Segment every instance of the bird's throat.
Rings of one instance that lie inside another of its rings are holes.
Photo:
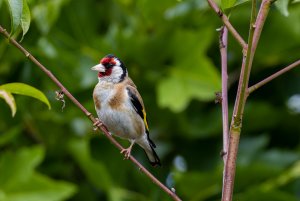
[[[112,72],[112,68],[109,68],[108,70],[107,68],[105,72],[99,72],[98,75],[99,78],[107,76],[110,76]]]

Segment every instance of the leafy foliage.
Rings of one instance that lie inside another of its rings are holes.
[[[168,107],[174,111],[181,111],[185,109],[191,99],[195,98],[206,101],[214,99],[214,92],[219,91],[220,89],[220,75],[218,74],[211,61],[205,54],[210,43],[211,43],[213,34],[211,29],[208,27],[200,32],[190,31],[179,31],[173,35],[175,41],[171,43],[174,47],[173,58],[175,65],[170,71],[169,76],[158,85],[158,103],[163,107]],[[182,58],[180,55],[184,55],[186,51],[196,52],[199,54],[190,54]],[[181,48],[175,48],[180,46],[183,38],[185,38],[185,46]],[[191,68],[191,66],[199,66],[199,68]],[[206,38],[205,42],[200,39]],[[196,46],[195,44],[201,44]]]
[[[279,10],[284,16],[288,16],[289,15],[288,6],[290,1],[288,0],[278,0],[280,1],[276,1],[275,4],[276,6]]]
[[[49,201],[62,200],[67,198],[74,194],[75,190],[75,186],[71,183],[56,181],[45,176],[35,171],[35,167],[39,164],[44,156],[44,148],[36,146],[38,147],[24,148],[19,150],[15,153],[9,152],[5,152],[1,154],[0,161],[1,179],[0,177],[1,200],[14,201],[24,200],[33,201],[44,200]]]
[[[3,100],[4,99],[11,109],[12,113],[12,116],[14,116],[16,112],[16,107],[15,100],[13,96],[10,92],[8,92],[5,90],[0,90],[0,96]]]
[[[30,24],[31,17],[30,16],[30,11],[28,6],[26,0],[21,0],[23,1],[17,0],[5,0],[8,6],[8,9],[10,13],[11,19],[11,34],[14,34],[17,30],[20,27],[23,33],[23,37],[27,32],[29,28]],[[1,3],[0,5],[1,7]]]
[[[15,102],[15,100],[12,94],[19,94],[23,95],[30,96],[39,100],[42,102],[44,102],[49,108],[50,109],[51,107],[49,102],[45,95],[42,92],[35,88],[25,84],[21,83],[8,83],[10,84],[6,84],[0,85],[0,97],[3,98],[10,107],[12,112],[12,116],[14,116],[16,112],[17,108]]]
[[[184,1],[165,0],[158,3],[154,1],[108,0],[101,1],[31,0],[27,2],[32,15],[31,27],[21,43],[58,77],[62,82],[90,111],[95,112],[91,94],[98,77],[89,69],[103,56],[112,52],[123,60],[144,99],[150,128],[150,134],[156,143],[163,165],[159,170],[150,167],[142,150],[134,146],[133,155],[144,164],[163,182],[176,189],[176,193],[186,200],[220,200],[222,180],[222,161],[219,155],[222,146],[221,139],[221,115],[220,106],[213,104],[214,92],[220,91],[220,81],[218,35],[214,30],[222,25],[205,1],[188,0]],[[61,103],[55,101],[55,92],[57,88],[45,75],[4,39],[0,36],[0,84],[19,82],[26,83],[45,92],[52,106],[52,110],[48,110],[37,101],[23,96],[16,96],[15,102],[18,107],[18,114],[14,118],[10,117],[11,112],[4,101],[0,101],[0,200],[85,200],[89,201],[104,200],[169,200],[168,196],[155,186],[128,161],[124,161],[117,150],[104,138],[94,132],[91,124],[76,107],[66,100],[66,108],[61,112]],[[297,68],[262,88],[249,97],[244,116],[234,195],[236,200],[299,200],[300,191],[299,156],[300,134],[299,113],[295,108],[298,102],[288,101],[300,93],[300,72]],[[256,55],[250,85],[257,82],[299,58],[300,44],[300,4],[289,2],[287,17],[276,9],[270,11]],[[245,40],[248,33],[250,8],[248,1],[227,1],[218,1],[230,14],[230,20]],[[231,85],[229,91],[231,110],[233,105],[242,54],[240,46],[229,36],[229,78]],[[9,19],[12,12],[21,19],[20,13],[24,13],[24,1],[9,1],[23,3],[22,12],[8,7],[0,1],[0,24],[7,28],[13,20],[11,30],[17,39],[22,37],[18,29],[26,33],[25,28],[15,18]],[[4,95],[14,105],[7,90]],[[120,140],[127,147],[127,142]]]

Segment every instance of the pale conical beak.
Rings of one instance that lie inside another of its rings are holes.
[[[94,66],[90,69],[92,70],[100,72],[105,72],[105,67],[101,64],[99,64]]]

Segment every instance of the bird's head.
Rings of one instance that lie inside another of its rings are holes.
[[[92,67],[91,70],[98,71],[98,75],[99,81],[105,81],[109,82],[118,83],[124,80],[124,79],[127,75],[127,70],[125,66],[122,61],[113,55],[111,53],[100,60],[100,63]]]

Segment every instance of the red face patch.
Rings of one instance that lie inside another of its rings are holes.
[[[108,56],[100,60],[100,62],[105,68],[105,72],[99,72],[98,75],[99,78],[106,76],[110,76],[112,72],[112,67],[116,65],[116,60],[115,62],[114,57]]]
[[[105,72],[99,72],[98,75],[99,78],[106,76],[110,76],[112,72],[112,68],[107,69]]]
[[[115,65],[117,63],[113,60],[115,59],[111,57],[106,57],[102,59],[101,59],[100,63],[104,65],[105,67],[108,63],[109,64]]]

